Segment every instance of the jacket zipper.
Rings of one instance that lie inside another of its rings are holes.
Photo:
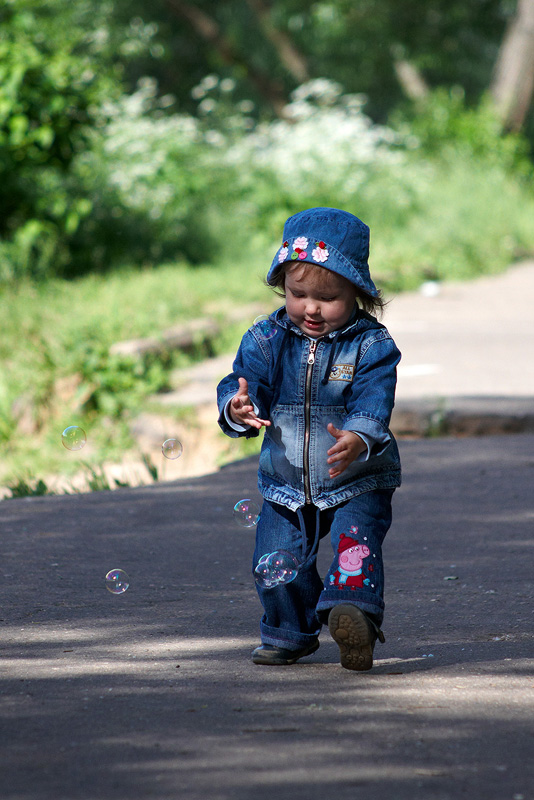
[[[313,367],[315,362],[315,355],[318,342],[315,340],[311,340],[306,369],[305,390],[305,422],[304,441],[303,460],[304,478],[305,502],[309,505],[312,501],[309,468],[310,419],[311,395],[311,387]]]

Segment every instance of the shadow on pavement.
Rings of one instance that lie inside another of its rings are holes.
[[[404,484],[396,495],[394,525],[386,541],[386,644],[377,646],[375,668],[369,673],[354,673],[340,668],[337,648],[324,630],[318,652],[289,668],[256,667],[250,661],[250,652],[257,643],[260,609],[250,572],[254,531],[237,527],[231,517],[234,503],[245,496],[257,498],[255,457],[203,478],[111,493],[6,501],[0,504],[2,651],[0,661],[3,768],[1,795],[4,800],[180,798],[218,800],[347,798],[509,798],[532,797],[533,630],[532,623],[532,549],[534,437],[526,436],[403,442]],[[104,574],[115,566],[129,573],[132,585],[124,595],[109,595],[104,586]],[[322,543],[321,568],[330,562],[328,541]]]

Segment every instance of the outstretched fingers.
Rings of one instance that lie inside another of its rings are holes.
[[[271,424],[269,420],[265,420],[258,417],[255,411],[248,392],[248,381],[244,378],[240,377],[238,380],[239,386],[238,390],[230,402],[230,412],[233,420],[239,424],[251,426],[259,430],[262,427],[266,427]]]

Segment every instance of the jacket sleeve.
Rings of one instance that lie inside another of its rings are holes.
[[[225,413],[225,407],[237,392],[239,387],[238,380],[241,376],[247,380],[250,399],[257,408],[257,415],[264,419],[268,419],[270,415],[272,392],[269,380],[271,353],[264,341],[257,338],[251,329],[243,337],[233,365],[233,371],[220,382],[217,388],[217,400],[219,411],[218,423],[225,434],[232,438],[243,437],[249,438],[259,435],[259,430],[251,427],[239,432],[228,424]]]
[[[397,376],[396,369],[402,355],[386,330],[362,345],[347,405],[347,415],[342,428],[369,436],[374,441],[371,455],[376,456],[382,454],[392,440],[389,427],[394,401]]]

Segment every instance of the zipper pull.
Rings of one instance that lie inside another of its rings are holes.
[[[317,346],[317,342],[318,341],[314,340],[310,342],[310,346],[309,355],[307,360],[307,364],[312,365],[315,363],[315,353]]]

